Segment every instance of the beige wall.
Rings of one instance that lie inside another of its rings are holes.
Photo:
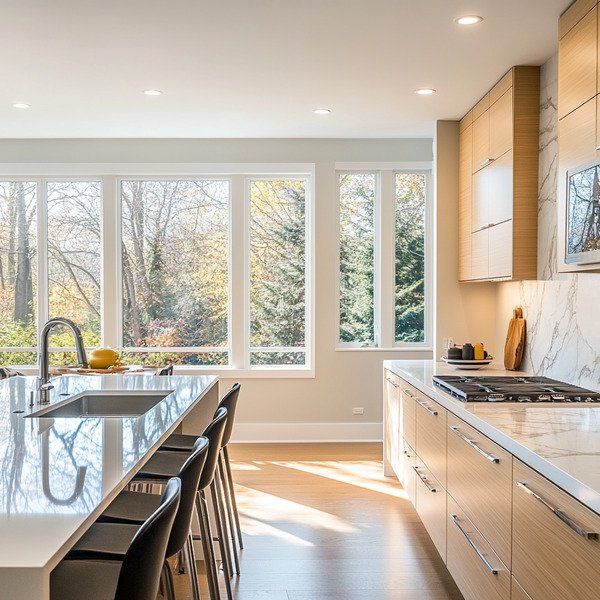
[[[254,439],[377,439],[381,438],[382,404],[382,360],[394,358],[428,358],[432,354],[427,352],[410,353],[370,351],[339,352],[335,350],[336,336],[336,195],[334,163],[344,161],[365,162],[432,161],[432,141],[424,139],[345,140],[285,140],[0,140],[0,162],[10,163],[115,162],[257,162],[280,163],[291,162],[316,163],[315,199],[316,243],[316,342],[315,357],[316,377],[312,379],[242,379],[243,388],[238,417],[238,437]],[[364,416],[352,416],[353,407],[364,407]],[[449,273],[442,281],[442,289],[451,278]],[[222,385],[229,386],[232,381],[225,380]],[[443,209],[450,211],[450,203]]]
[[[444,353],[442,339],[452,337],[457,344],[482,341],[493,356],[501,356],[502,349],[495,343],[496,297],[496,286],[492,283],[458,283],[458,167],[459,153],[458,121],[437,121],[434,143],[435,217],[436,242],[435,255],[436,259],[435,278],[435,356],[438,360]]]

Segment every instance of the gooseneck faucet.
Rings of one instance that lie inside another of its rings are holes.
[[[49,383],[49,336],[51,331],[55,326],[62,325],[70,329],[74,337],[78,363],[78,366],[88,368],[87,358],[82,335],[80,330],[74,322],[68,319],[60,317],[56,317],[47,321],[40,333],[38,362],[39,366],[38,384],[39,398],[39,403],[45,403],[49,402],[49,392],[54,386]]]

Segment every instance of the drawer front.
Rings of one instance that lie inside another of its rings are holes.
[[[447,446],[448,450],[447,467],[447,490],[477,528],[486,538],[505,565],[510,566],[511,558],[512,471],[512,455],[452,414],[448,414]]]
[[[403,380],[400,380],[400,389],[402,409],[403,433],[404,438],[409,445],[414,449],[416,445],[416,406],[415,397],[418,391]]]
[[[384,370],[384,474],[387,476],[401,476],[402,463],[401,459],[402,417],[400,408],[400,378],[388,370]]]
[[[478,531],[452,498],[448,495],[447,548],[447,567],[466,600],[510,600],[511,577],[509,570],[503,565],[500,559],[486,541],[482,534]]]
[[[513,556],[512,567],[513,575],[528,592],[533,600],[587,600],[600,597],[600,538],[600,517],[588,509],[531,469],[515,459],[514,463],[513,508]]]
[[[403,442],[403,472],[402,483],[405,491],[410,501],[414,505],[416,505],[416,473],[414,469],[417,463],[416,454],[413,448],[405,442]]]
[[[416,476],[416,510],[428,533],[444,562],[446,562],[446,500],[447,496],[446,491],[439,481],[431,473],[417,455],[415,470]]]
[[[530,596],[513,577],[511,581],[511,600],[532,600]]]
[[[415,397],[416,404],[416,445],[415,449],[419,457],[425,464],[437,480],[446,488],[446,425],[447,411],[435,402],[423,394]]]

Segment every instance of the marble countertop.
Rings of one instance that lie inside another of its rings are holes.
[[[86,390],[165,390],[169,394],[142,416],[121,418],[44,418],[28,417],[30,392],[35,389],[36,378],[19,376],[0,382],[0,568],[51,569],[80,535],[101,512],[197,403],[218,382],[215,376],[125,377],[117,375],[85,376],[67,375],[52,379],[51,403],[57,403]],[[32,411],[40,410],[40,405],[36,405]]]
[[[443,363],[436,363],[432,361],[384,361],[384,366],[441,404],[445,408],[483,433],[595,512],[600,514],[600,406],[591,404],[581,405],[575,404],[465,403],[444,392],[432,383],[432,375],[457,374],[456,370]],[[477,372],[477,376],[490,376],[523,374],[487,367]]]

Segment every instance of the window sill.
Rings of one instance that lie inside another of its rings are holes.
[[[400,346],[390,347],[348,347],[339,346],[335,347],[335,352],[390,352],[413,353],[418,353],[416,352],[432,354],[434,348],[421,346],[411,347]]]

